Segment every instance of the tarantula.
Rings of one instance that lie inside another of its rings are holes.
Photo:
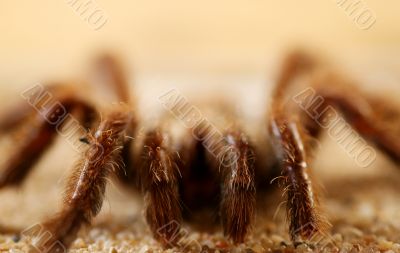
[[[102,57],[98,64],[104,82],[111,88],[121,103],[99,110],[105,113],[102,117],[98,115],[95,104],[80,96],[67,86],[52,85],[41,90],[27,91],[28,103],[19,104],[0,118],[0,134],[16,132],[22,141],[16,143],[12,153],[6,160],[0,174],[0,187],[20,184],[26,177],[33,166],[42,156],[62,129],[72,122],[78,121],[87,132],[80,140],[85,146],[81,156],[68,179],[61,209],[55,216],[43,222],[44,229],[54,236],[37,242],[37,247],[55,253],[58,246],[68,247],[75,238],[81,226],[89,223],[100,211],[108,178],[112,176],[129,185],[139,185],[145,197],[145,218],[155,238],[166,247],[176,246],[179,240],[178,232],[185,212],[182,207],[192,210],[205,205],[215,205],[215,196],[219,196],[220,215],[224,234],[235,243],[243,243],[250,230],[255,213],[256,199],[256,190],[261,189],[273,178],[278,180],[285,194],[289,231],[292,241],[309,238],[327,227],[328,223],[321,213],[318,194],[310,172],[310,153],[314,149],[311,140],[320,136],[321,132],[332,117],[332,109],[339,111],[344,118],[362,137],[381,150],[396,163],[400,163],[400,144],[398,122],[400,111],[385,100],[368,96],[344,79],[325,71],[316,60],[300,52],[295,52],[285,57],[272,96],[272,101],[265,120],[265,128],[270,133],[263,138],[271,139],[272,154],[266,147],[257,147],[232,114],[219,124],[224,127],[227,122],[234,122],[219,135],[214,133],[206,120],[185,119],[192,122],[190,129],[180,130],[180,135],[175,133],[170,124],[163,123],[147,129],[142,138],[130,138],[138,130],[139,120],[133,110],[135,104],[129,93],[128,85],[120,64],[110,56]],[[289,101],[290,96],[299,86],[298,78],[304,77],[317,96],[301,101],[311,115]],[[272,161],[269,167],[261,162],[262,158]],[[175,100],[173,108],[179,110],[179,103]],[[269,173],[275,169],[279,174]],[[213,113],[220,114],[216,108]]]

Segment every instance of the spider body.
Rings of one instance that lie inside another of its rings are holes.
[[[310,136],[317,139],[324,127],[303,111],[290,106],[288,100],[295,79],[301,74],[314,72],[318,65],[313,59],[300,53],[293,53],[285,60],[272,95],[273,99],[264,124],[270,134],[261,138],[269,138],[273,152],[267,147],[258,147],[236,120],[237,115],[230,115],[220,124],[224,130],[218,135],[201,122],[195,126],[181,130],[177,137],[170,124],[162,124],[147,130],[141,138],[126,138],[135,135],[139,122],[133,110],[134,103],[129,95],[127,84],[120,66],[116,61],[109,57],[102,58],[99,63],[103,80],[113,89],[121,104],[115,105],[99,118],[92,103],[78,97],[67,89],[53,86],[48,89],[59,103],[51,107],[42,99],[31,100],[31,106],[18,105],[0,119],[0,133],[5,134],[13,131],[14,127],[22,128],[24,142],[19,143],[4,165],[0,178],[0,187],[19,184],[53,141],[59,130],[68,124],[68,116],[73,115],[85,129],[91,129],[86,137],[80,138],[85,147],[68,180],[62,206],[55,216],[43,222],[44,227],[54,235],[50,240],[38,240],[37,247],[56,253],[55,243],[59,243],[68,248],[82,225],[89,224],[101,209],[108,177],[114,175],[125,184],[132,185],[138,182],[145,199],[145,218],[155,238],[166,247],[177,246],[179,239],[179,231],[182,217],[188,217],[191,211],[206,206],[218,206],[224,234],[235,243],[243,243],[250,231],[256,208],[256,191],[267,185],[272,178],[266,178],[270,168],[258,160],[268,159],[278,171],[278,179],[285,195],[290,237],[294,241],[311,238],[315,233],[325,230],[327,223],[320,209],[318,194],[310,172],[310,153],[314,147],[309,143]],[[345,81],[326,75],[312,80],[312,87],[322,101],[306,101],[308,108],[318,115],[318,119],[329,120],[329,109],[335,108],[360,135],[381,150],[397,164],[400,160],[400,141],[396,124],[400,111],[388,104],[368,97],[356,89],[350,94],[343,93],[347,88],[339,85]],[[381,115],[382,121],[374,121],[376,115]],[[31,124],[30,128],[24,127],[27,122]],[[34,111],[32,106],[42,109]]]

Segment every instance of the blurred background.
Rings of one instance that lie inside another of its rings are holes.
[[[21,86],[28,86],[37,81],[54,80],[79,76],[95,54],[107,50],[120,54],[134,72],[138,86],[156,78],[163,79],[167,85],[173,74],[176,83],[182,82],[180,77],[189,76],[198,82],[212,86],[223,85],[224,81],[220,79],[223,75],[230,76],[230,80],[248,80],[244,85],[256,82],[264,83],[269,70],[273,71],[277,61],[289,48],[300,47],[325,54],[342,64],[350,65],[350,70],[370,76],[376,84],[384,76],[388,84],[398,83],[400,74],[400,16],[398,12],[400,5],[398,1],[345,0],[307,1],[300,3],[284,0],[279,2],[262,0],[240,1],[214,1],[208,0],[199,2],[175,0],[169,1],[155,1],[56,0],[24,1],[1,0],[0,5],[0,80],[3,90],[13,92]],[[194,84],[186,80],[186,85]]]

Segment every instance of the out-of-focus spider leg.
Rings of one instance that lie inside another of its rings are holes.
[[[339,115],[332,108],[336,108],[350,125],[356,131],[365,139],[372,143],[386,154],[392,160],[396,163],[400,163],[400,140],[398,137],[400,133],[399,123],[400,113],[399,105],[392,103],[386,99],[371,96],[363,92],[352,83],[344,79],[337,75],[333,75],[329,73],[324,73],[323,75],[319,75],[317,79],[310,81],[312,86],[304,90],[293,98],[302,108],[299,113],[300,119],[308,133],[314,138],[318,138],[324,127],[329,124],[329,117],[335,117]],[[293,71],[290,72],[285,65],[291,65],[287,62],[285,63],[279,80],[286,80],[278,82],[275,94],[279,94],[278,98],[282,101],[286,94],[291,82],[301,73]],[[299,65],[296,69],[300,69]],[[305,109],[307,113],[303,113]]]
[[[121,155],[126,130],[131,120],[132,115],[126,107],[119,107],[109,113],[101,123],[94,134],[88,136],[89,145],[87,151],[82,154],[82,158],[77,164],[67,182],[67,188],[64,195],[63,207],[59,213],[53,218],[46,221],[43,225],[43,229],[48,232],[50,236],[42,236],[35,245],[36,248],[47,252],[56,252],[58,250],[67,248],[74,239],[81,225],[90,223],[91,219],[98,214],[102,205],[107,179],[110,175],[123,166]]]
[[[308,55],[300,51],[294,51],[289,54],[286,57],[283,61],[278,77],[276,84],[272,93],[272,97],[275,99],[282,99],[287,96],[287,93],[294,79],[299,75],[306,72],[309,72],[315,68],[316,63],[314,59]]]
[[[48,95],[57,97],[59,95],[64,95],[68,94],[72,90],[68,90],[63,84],[57,85],[52,84],[45,87],[41,90],[31,89],[35,92],[32,92],[31,97],[27,97],[30,103],[19,103],[10,108],[9,108],[0,115],[0,134],[6,134],[12,131],[16,127],[24,123],[28,119],[35,113],[35,108],[41,108],[48,103],[49,96]]]
[[[0,116],[0,134],[2,135],[8,133],[14,129],[15,127],[20,125],[28,118],[34,113],[34,109],[27,103],[21,103],[11,108],[5,112]]]
[[[400,110],[397,105],[391,103],[386,99],[371,98],[353,86],[347,84],[346,86],[336,85],[330,85],[329,87],[317,86],[315,95],[323,97],[324,102],[318,105],[318,109],[321,113],[317,121],[322,122],[330,119],[323,119],[334,116],[338,116],[333,108],[337,109],[354,130],[358,132],[362,137],[373,144],[389,157],[395,163],[400,164],[400,153],[399,122]],[[329,124],[329,122],[324,123]]]
[[[0,174],[0,188],[9,185],[16,185],[22,182],[26,177],[28,173],[33,166],[42,156],[51,145],[56,136],[56,131],[61,131],[66,122],[71,119],[71,115],[75,115],[79,122],[83,123],[83,130],[90,125],[93,120],[94,110],[90,105],[70,95],[55,97],[56,102],[51,104],[51,106],[42,106],[38,112],[30,108],[26,108],[32,115],[26,115],[23,120],[14,121],[17,125],[13,127],[27,123],[28,126],[23,126],[17,136],[20,141],[16,141],[11,156],[6,158],[4,165]],[[25,114],[25,112],[18,111],[17,113]],[[26,107],[22,106],[17,109]],[[5,121],[6,119],[1,120]]]
[[[146,134],[142,151],[142,163],[140,167],[139,179],[141,183],[143,191],[145,195],[145,217],[154,237],[166,247],[170,247],[178,242],[180,238],[179,234],[181,219],[181,212],[179,192],[179,185],[178,178],[180,174],[178,164],[181,163],[179,155],[175,152],[171,150],[171,136],[161,129],[157,129],[151,131]]]
[[[234,243],[243,243],[245,238],[251,227],[254,218],[256,201],[256,192],[254,174],[255,176],[254,157],[254,151],[246,135],[239,129],[233,129],[224,133],[224,143],[222,147],[222,157],[219,157],[219,164],[221,175],[221,200],[220,211],[224,232],[227,237],[232,239]]]
[[[98,58],[95,64],[95,70],[97,73],[99,79],[96,80],[101,79],[101,82],[104,82],[105,86],[108,86],[116,96],[118,100],[125,103],[130,104],[132,99],[130,95],[128,81],[124,70],[121,63],[117,59],[110,55],[106,54]]]

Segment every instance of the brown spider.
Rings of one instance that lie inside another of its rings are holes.
[[[315,60],[301,53],[296,52],[291,54],[285,59],[273,93],[273,98],[267,118],[265,128],[269,130],[269,135],[261,138],[270,138],[274,154],[267,153],[269,147],[257,147],[235,119],[235,115],[230,115],[218,125],[226,126],[226,122],[235,122],[222,133],[222,139],[211,131],[206,121],[200,121],[190,129],[182,130],[177,137],[170,121],[149,129],[142,138],[125,138],[134,135],[138,128],[138,119],[132,111],[134,103],[128,94],[128,86],[121,68],[112,57],[103,57],[99,62],[106,81],[122,103],[106,109],[103,117],[98,116],[92,102],[86,101],[66,86],[51,86],[43,91],[32,93],[29,102],[17,106],[6,113],[0,120],[0,134],[17,132],[22,141],[16,143],[12,155],[8,157],[0,174],[0,187],[18,185],[25,179],[29,171],[49,147],[60,129],[69,123],[71,114],[86,129],[95,129],[80,140],[87,145],[68,180],[61,209],[54,217],[43,222],[44,228],[54,236],[38,241],[36,247],[56,253],[58,243],[67,248],[75,238],[81,226],[89,223],[100,211],[108,178],[114,175],[126,184],[134,185],[137,179],[145,196],[145,217],[154,237],[166,247],[177,245],[179,238],[176,233],[180,228],[180,223],[187,210],[192,210],[220,203],[220,214],[224,234],[235,243],[243,243],[251,227],[256,205],[256,190],[260,190],[274,177],[279,180],[286,197],[286,205],[291,241],[310,238],[313,234],[323,231],[328,224],[320,213],[318,195],[309,171],[310,152],[313,148],[309,137],[318,138],[323,128],[318,122],[328,122],[331,116],[331,109],[335,108],[360,135],[381,150],[396,163],[400,163],[400,144],[398,122],[400,111],[382,99],[371,98],[335,75],[326,74]],[[288,100],[297,88],[296,80],[303,75],[308,76],[316,95],[322,100],[303,100],[308,110],[314,113],[311,117]],[[44,92],[50,92],[58,103],[48,103]],[[261,162],[263,157],[271,161],[268,166]],[[278,170],[278,177],[272,172]]]

